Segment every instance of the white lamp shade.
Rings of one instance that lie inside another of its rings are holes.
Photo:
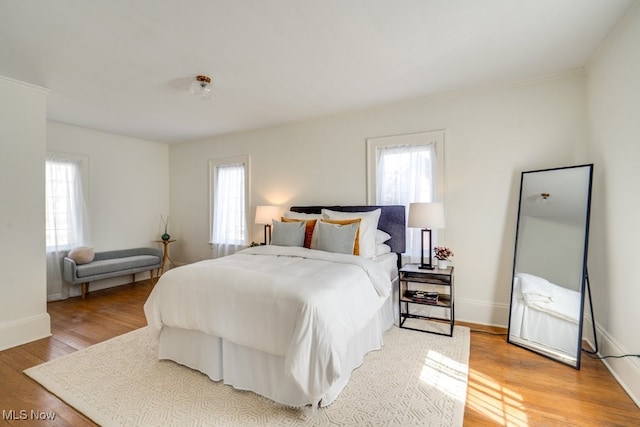
[[[255,222],[257,224],[266,224],[271,225],[273,218],[278,218],[280,214],[280,207],[276,206],[261,205],[256,207],[256,211]]]
[[[445,229],[444,206],[442,203],[411,203],[409,208],[408,227],[412,228],[433,229]]]

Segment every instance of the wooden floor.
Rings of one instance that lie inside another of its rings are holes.
[[[507,343],[503,330],[466,325],[472,328],[494,333],[472,332],[469,371],[469,380],[464,422],[465,426],[624,426],[640,425],[640,410],[613,378],[600,361],[583,356],[582,368],[578,371]],[[152,287],[149,283],[142,282],[135,285],[128,285],[91,293],[86,300],[75,298],[47,304],[52,324],[52,337],[0,352],[0,425],[31,426],[79,426],[94,425],[91,421],[47,391],[22,373],[24,369],[75,351],[146,325],[142,307]],[[55,422],[31,420],[31,410],[41,413],[55,413]],[[24,414],[27,420],[18,419]]]

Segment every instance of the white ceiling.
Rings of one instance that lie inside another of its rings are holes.
[[[584,229],[586,224],[591,182],[591,169],[585,166],[536,171],[530,171],[523,175],[521,194],[520,215],[540,218],[557,223],[570,225]],[[542,196],[543,192],[549,195],[546,199]]]
[[[57,0],[0,0],[0,75],[50,89],[47,119],[140,138],[172,143],[367,108],[406,99],[549,75],[583,67],[634,0],[179,0]],[[214,98],[208,102],[189,95],[187,87],[196,74],[211,75],[215,88]]]

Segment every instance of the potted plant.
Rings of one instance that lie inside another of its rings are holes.
[[[438,261],[438,268],[443,269],[447,268],[449,258],[454,255],[451,249],[443,246],[437,246],[433,248],[434,252],[434,256]]]

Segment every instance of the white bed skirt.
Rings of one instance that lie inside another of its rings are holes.
[[[319,402],[311,402],[284,371],[284,357],[263,352],[197,331],[163,326],[159,340],[159,358],[174,361],[180,364],[199,371],[205,374],[215,381],[221,380],[237,389],[252,391],[281,404],[296,407],[311,405],[327,406],[333,402],[347,383],[353,370],[362,364],[365,356],[368,352],[380,349],[383,344],[382,335],[394,324],[394,313],[397,309],[394,297],[398,291],[392,291],[376,317],[349,343],[341,376],[324,395]],[[396,280],[392,289],[398,289]]]
[[[558,356],[574,359],[579,352],[580,341],[578,337],[579,333],[579,324],[527,306],[522,296],[519,281],[514,281],[514,285],[511,312],[510,339],[527,346],[533,343],[558,351]],[[580,295],[576,292],[577,297],[575,301],[576,307],[575,312],[579,312]]]

